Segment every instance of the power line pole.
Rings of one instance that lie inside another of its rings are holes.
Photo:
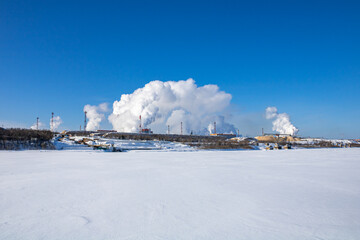
[[[168,134],[170,134],[170,125],[168,125]]]
[[[216,122],[214,122],[214,134],[216,134]]]
[[[141,115],[139,115],[139,133],[143,132],[142,131],[141,117]]]
[[[183,133],[183,122],[181,122],[181,136]]]
[[[39,117],[37,117],[36,130],[39,130]]]

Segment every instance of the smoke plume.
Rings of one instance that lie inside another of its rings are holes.
[[[107,103],[103,103],[97,106],[93,105],[89,105],[89,104],[84,106],[84,111],[88,112],[87,113],[86,115],[89,120],[88,120],[86,128],[87,131],[92,131],[97,130],[101,127],[100,126],[101,121],[105,119],[104,113],[108,111],[108,105]]]
[[[210,134],[212,133],[236,133],[236,130],[233,125],[225,122],[225,117],[223,116],[216,116],[214,119],[216,124],[216,128],[215,130],[215,126],[214,122],[209,123],[207,129]],[[216,132],[215,131],[216,129]]]
[[[38,124],[38,130],[43,129],[45,128],[45,124],[39,121]],[[37,130],[37,123],[35,122],[30,128],[30,129],[35,130]]]
[[[235,132],[234,126],[224,122],[224,118],[219,116],[228,106],[232,97],[230,94],[220,91],[218,85],[207,85],[200,87],[196,85],[194,80],[191,78],[185,81],[169,81],[165,82],[159,81],[154,81],[150,82],[143,87],[136,90],[131,94],[123,94],[120,100],[113,103],[113,113],[109,116],[109,120],[112,124],[115,130],[123,132],[135,132],[139,131],[139,117],[141,114],[142,120],[142,127],[150,127],[154,129],[166,131],[168,125],[170,125],[171,133],[180,133],[182,124],[183,133],[188,133],[201,134],[208,133],[207,127],[209,123],[219,119],[219,123],[218,132]]]
[[[288,114],[284,113],[278,113],[278,111],[276,107],[267,107],[266,110],[266,119],[274,119],[273,123],[272,121],[273,126],[272,130],[279,132],[281,134],[286,134],[295,135],[297,134],[299,130],[290,122],[290,117]]]
[[[60,116],[54,116],[53,120],[53,124],[52,125],[52,121],[50,117],[50,130],[52,131],[56,131],[61,124],[62,124],[62,120],[61,120]]]

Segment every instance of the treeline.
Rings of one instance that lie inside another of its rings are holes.
[[[9,128],[11,129],[0,128],[0,140],[39,140],[48,141],[52,139],[54,135],[52,131],[46,130],[35,130],[29,129]]]
[[[113,132],[107,133],[89,132],[91,131],[84,132],[86,131],[70,131],[65,134],[72,136],[90,136],[91,134],[95,134],[95,136],[99,136],[112,139],[131,140],[154,140],[163,141],[180,142],[184,143],[185,142],[189,143],[200,142],[215,142],[224,141],[229,138],[225,136],[213,136],[195,135],[191,135],[169,134],[149,134],[129,133]]]
[[[20,129],[15,128],[9,129],[0,128],[0,150],[18,150],[27,149],[31,150],[40,149],[55,149],[55,147],[51,141],[54,135],[51,131],[47,130],[42,130]]]
[[[254,149],[254,146],[249,141],[243,140],[245,141],[234,142],[236,141],[216,141],[210,142],[188,143],[184,143],[190,146],[195,147],[199,149]]]

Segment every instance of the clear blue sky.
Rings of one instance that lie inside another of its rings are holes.
[[[152,80],[179,80],[193,77],[198,85],[215,84],[233,96],[232,104],[237,107],[238,122],[234,122],[245,133],[254,134],[251,128],[258,129],[262,123],[263,112],[267,106],[277,106],[280,112],[289,113],[295,126],[299,127],[301,135],[332,137],[360,137],[360,93],[360,5],[357,1],[151,1],[31,1],[1,0],[0,8],[0,124],[30,126],[38,116],[47,124],[52,110],[64,120],[63,128],[77,129],[83,120],[82,108],[86,104],[111,103],[125,93],[130,93]]]

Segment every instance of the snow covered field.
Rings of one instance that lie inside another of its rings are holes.
[[[287,239],[336,239],[347,240],[360,238],[360,149],[301,149],[285,151],[217,151],[175,152],[137,151],[121,153],[114,153],[91,151],[38,151],[0,152],[0,239],[203,239]]]

